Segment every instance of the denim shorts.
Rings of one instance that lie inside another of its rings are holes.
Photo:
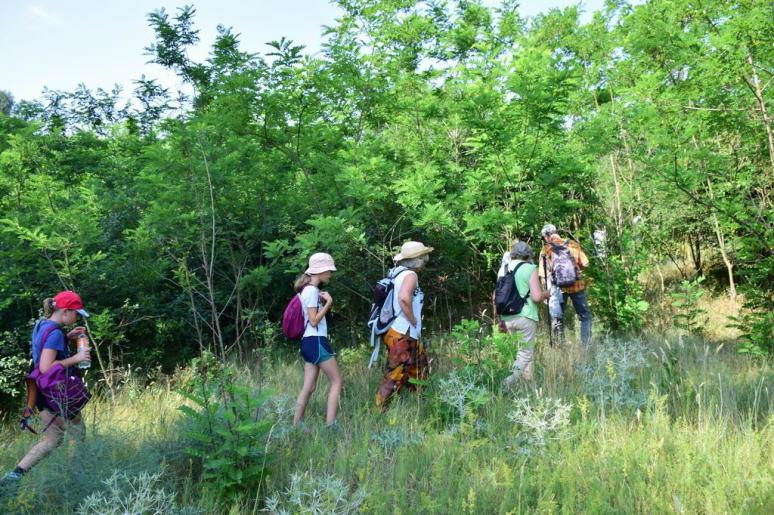
[[[327,338],[323,336],[310,336],[302,338],[300,345],[300,352],[305,362],[315,365],[317,365],[335,356]]]

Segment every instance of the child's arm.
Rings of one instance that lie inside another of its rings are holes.
[[[84,349],[80,350],[74,355],[62,360],[56,360],[57,350],[54,349],[44,348],[41,353],[39,364],[39,369],[41,373],[46,373],[54,364],[58,362],[65,368],[73,366],[83,361],[90,361],[90,349]]]

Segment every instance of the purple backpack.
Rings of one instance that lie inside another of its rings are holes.
[[[38,365],[26,378],[33,381],[38,391],[43,397],[46,403],[56,415],[61,416],[66,419],[70,419],[78,415],[83,406],[90,400],[91,396],[81,378],[75,375],[69,375],[67,369],[59,363],[55,363],[45,373],[41,373]],[[42,336],[40,340],[41,352],[48,336],[54,330],[62,330],[57,327],[51,327]]]
[[[283,333],[288,339],[295,340],[301,340],[306,327],[300,293],[298,293],[291,299],[284,310],[282,322],[282,329]]]

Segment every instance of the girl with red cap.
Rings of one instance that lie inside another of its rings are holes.
[[[72,291],[62,291],[52,298],[47,298],[43,303],[44,317],[35,324],[32,335],[32,354],[34,367],[44,374],[57,363],[66,368],[72,367],[83,361],[90,361],[90,349],[80,350],[71,356],[68,343],[76,340],[81,333],[85,332],[85,328],[77,327],[65,334],[64,327],[73,325],[80,316],[85,317],[89,316],[79,295]],[[14,471],[8,473],[2,478],[2,482],[15,482],[34,465],[54,449],[61,444],[65,431],[72,431],[80,435],[84,435],[84,426],[79,413],[71,414],[65,419],[46,403],[39,391],[35,403],[44,427],[44,437],[22,459]]]

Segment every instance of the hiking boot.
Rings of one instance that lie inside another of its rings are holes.
[[[522,373],[521,378],[530,382],[533,378],[534,363],[534,359],[529,362],[529,363],[525,368]]]
[[[503,391],[507,393],[508,392],[513,389],[513,388],[521,377],[523,373],[519,370],[515,369],[510,375],[505,378],[502,384]]]

